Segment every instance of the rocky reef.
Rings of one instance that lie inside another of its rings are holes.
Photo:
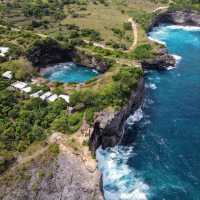
[[[127,105],[126,105],[118,111],[116,112],[100,112],[97,116],[94,123],[94,129],[89,142],[90,150],[94,155],[96,150],[99,146],[103,146],[101,148],[112,147],[119,143],[123,136],[123,132],[124,124],[126,120],[130,114],[135,112],[141,105],[143,100],[144,94],[144,78],[141,78],[138,82],[137,89],[133,90],[128,101]]]

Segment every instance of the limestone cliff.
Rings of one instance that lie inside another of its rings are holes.
[[[137,88],[133,90],[128,101],[127,105],[126,105],[118,111],[114,112],[100,112],[95,120],[94,125],[94,129],[91,137],[89,143],[90,149],[94,155],[97,148],[102,145],[102,148],[111,147],[112,147],[119,143],[123,136],[123,133],[124,123],[131,113],[133,113],[141,106],[144,95],[144,80],[145,79],[141,78],[138,83]]]
[[[163,13],[159,15],[156,17],[155,18],[151,26],[150,25],[150,30],[154,27],[159,25],[162,24],[170,24],[181,25],[196,26],[200,26],[200,12],[194,11],[169,11],[164,13]]]

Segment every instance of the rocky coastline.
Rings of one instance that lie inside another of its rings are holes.
[[[187,11],[168,11],[161,14],[157,16],[156,16],[151,25],[149,29],[150,32],[154,27],[160,26],[158,25],[162,24],[171,24],[175,25],[192,26],[200,26],[200,12],[196,11],[189,11],[185,10]]]
[[[141,105],[143,100],[144,94],[144,78],[142,77],[138,82],[137,89],[133,90],[128,101],[127,105],[123,107],[123,108],[116,112],[100,112],[97,116],[94,123],[94,129],[89,142],[89,146],[92,153],[95,154],[96,149],[100,146],[102,146],[102,148],[111,147],[112,147],[119,143],[123,136],[123,131],[124,123],[130,114],[134,113]]]
[[[103,111],[98,114],[95,119],[93,130],[92,134],[89,140],[89,148],[93,155],[95,155],[96,150],[100,145],[103,148],[112,147],[118,144],[121,140],[123,136],[123,132],[124,124],[129,115],[135,112],[141,105],[143,101],[144,95],[144,78],[141,78],[138,83],[137,88],[133,90],[128,101],[127,105],[122,108],[116,112],[107,112]],[[153,21],[148,31],[150,31],[155,27],[161,24],[167,24],[200,26],[200,17],[199,13],[195,12],[183,11],[175,11],[173,12],[169,12],[163,13],[157,16]],[[88,54],[77,49],[71,51],[67,53],[68,57],[66,61],[71,61],[88,67],[92,67],[102,73],[107,71],[110,63],[102,58],[94,57],[96,55]],[[167,52],[166,48],[163,45],[155,57],[151,59],[146,59],[141,61],[142,68],[146,70],[147,69],[164,70],[170,66],[175,66],[176,62],[175,58]],[[100,178],[100,190],[103,194],[102,182],[102,178]],[[51,59],[47,62],[52,64]],[[55,60],[51,57],[53,62]]]

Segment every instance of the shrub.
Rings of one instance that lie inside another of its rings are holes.
[[[134,57],[139,60],[143,59],[150,58],[153,56],[152,48],[151,45],[147,44],[144,44],[139,46],[135,49],[134,53]]]

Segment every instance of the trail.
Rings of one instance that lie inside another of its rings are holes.
[[[167,10],[169,7],[171,3],[174,3],[172,2],[174,1],[170,0],[169,1],[167,6],[162,6],[157,8],[153,10],[153,14],[154,13],[164,10]]]
[[[137,23],[132,19],[134,18],[129,18],[128,21],[129,22],[131,23],[133,34],[133,42],[131,46],[130,46],[128,51],[130,52],[131,51],[137,46],[138,40],[138,34]]]

